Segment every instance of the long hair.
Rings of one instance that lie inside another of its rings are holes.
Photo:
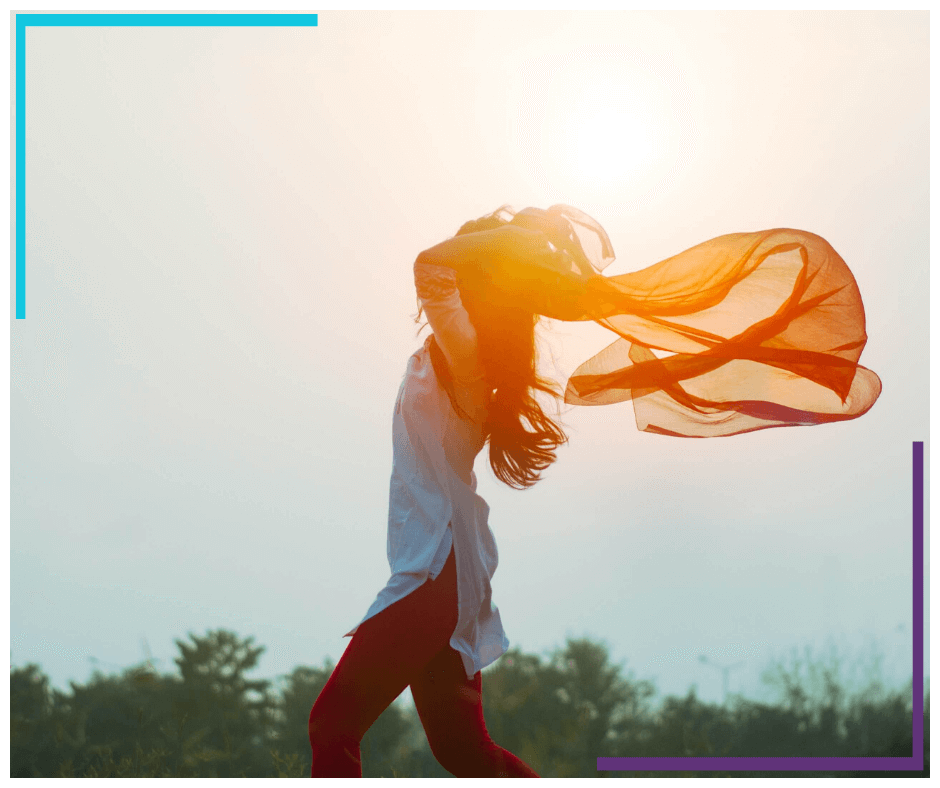
[[[489,442],[489,463],[496,477],[508,486],[518,489],[529,488],[540,480],[542,472],[556,460],[556,448],[569,440],[559,423],[546,414],[535,396],[537,390],[558,398],[561,394],[553,381],[538,375],[535,330],[540,316],[524,309],[487,302],[485,297],[473,298],[462,293],[462,300],[477,333],[478,347],[489,390],[494,391],[484,425],[484,438]],[[429,339],[430,357],[437,376],[457,412],[466,416],[454,397],[453,381],[446,360],[433,335]],[[466,223],[458,230],[457,235],[493,229],[507,223],[505,206],[492,214]],[[419,323],[422,311],[420,307],[414,321]]]

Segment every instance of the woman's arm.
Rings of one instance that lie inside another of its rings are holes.
[[[457,271],[451,267],[423,262],[420,256],[414,265],[414,276],[417,293],[432,329],[454,378],[466,384],[477,382],[483,379],[483,369],[479,357],[476,331],[461,300],[457,284]]]
[[[587,277],[581,273],[568,253],[555,248],[543,232],[512,225],[504,225],[496,229],[456,236],[420,253],[416,262],[454,269],[460,287],[468,286],[476,293],[485,291],[488,300],[514,306],[524,306],[536,312],[561,319],[582,319],[580,312],[574,305],[585,285]]]
[[[483,379],[484,372],[479,358],[476,331],[461,300],[459,286],[469,280],[474,279],[479,283],[484,275],[490,280],[499,261],[529,251],[549,249],[547,239],[539,232],[506,226],[491,230],[455,236],[420,253],[417,258],[414,267],[416,289],[433,331],[455,379],[470,385]]]
[[[559,252],[552,247],[546,235],[541,232],[507,224],[494,229],[452,237],[418,254],[419,262],[452,268],[459,271],[468,267],[492,266],[499,263],[533,261],[557,256]]]

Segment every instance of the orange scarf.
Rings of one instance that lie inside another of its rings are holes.
[[[530,208],[513,215],[512,223],[543,230],[555,246],[569,253],[556,271],[546,273],[535,311],[562,320],[593,320],[619,336],[612,344],[579,366],[567,381],[565,403],[598,406],[632,399],[639,430],[682,437],[716,437],[780,426],[812,425],[856,418],[869,410],[882,392],[877,374],[857,363],[867,341],[864,307],[855,279],[845,262],[823,238],[803,230],[780,229],[720,236],[642,270],[607,278],[599,273],[615,258],[609,239],[600,224],[571,206],[556,205],[545,211]]]

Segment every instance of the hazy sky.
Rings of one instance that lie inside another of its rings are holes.
[[[341,655],[351,629],[387,581],[386,537],[392,406],[408,356],[420,345],[411,268],[415,255],[495,207],[569,203],[591,214],[607,228],[618,257],[607,275],[640,269],[719,234],[791,226],[825,236],[854,271],[866,306],[869,343],[860,361],[882,377],[884,393],[868,415],[846,423],[693,441],[637,432],[631,405],[563,409],[571,441],[537,487],[520,493],[497,483],[481,454],[476,469],[500,552],[493,594],[512,645],[540,654],[580,635],[606,641],[615,660],[670,694],[697,684],[700,698],[720,699],[721,672],[697,660],[746,664],[731,673],[731,690],[760,695],[759,673],[773,656],[831,639],[852,660],[874,641],[890,682],[909,678],[911,653],[911,443],[928,436],[928,13],[352,13],[324,12],[316,29],[28,28],[26,35],[26,318],[11,325],[11,662],[38,662],[57,687],[89,680],[94,658],[109,672],[143,661],[145,637],[160,671],[175,671],[173,639],[226,627],[267,647],[257,676],[273,677]],[[547,323],[545,368],[559,380],[615,337],[594,324]]]

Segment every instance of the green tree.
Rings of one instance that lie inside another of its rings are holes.
[[[304,776],[310,776],[311,758],[308,730],[309,715],[313,704],[332,672],[333,664],[328,658],[322,668],[297,667],[289,675],[282,677],[283,685],[281,691],[281,712],[275,724],[276,751],[283,757],[297,756],[298,760],[297,770]]]
[[[276,702],[268,680],[251,680],[244,675],[255,667],[265,647],[252,645],[254,638],[241,639],[231,631],[215,630],[202,637],[189,634],[192,644],[179,640],[175,641],[182,654],[175,659],[183,681],[174,694],[172,705],[175,719],[184,720],[189,733],[197,736],[205,754],[213,756],[200,776],[264,776],[270,772],[270,749],[275,746]]]
[[[911,687],[889,692],[875,682],[851,696],[839,673],[839,660],[819,660],[810,653],[769,670],[766,679],[780,690],[777,704],[758,703],[738,697],[728,707],[700,702],[692,691],[684,698],[668,697],[652,709],[653,684],[621,675],[621,666],[611,664],[606,647],[591,640],[570,640],[546,659],[513,649],[485,671],[483,680],[485,720],[494,740],[531,764],[542,776],[626,776],[623,772],[596,772],[597,756],[725,755],[730,756],[907,756],[913,751]],[[311,707],[335,667],[328,661],[321,667],[297,667],[275,693],[267,682],[247,679],[263,649],[221,629],[180,643],[179,675],[160,675],[143,664],[115,676],[94,675],[86,685],[72,683],[70,692],[55,691],[36,664],[11,670],[11,776],[268,776],[307,777],[311,764],[306,725]],[[447,777],[432,755],[416,712],[396,701],[372,726],[362,741],[364,776]],[[929,694],[925,702],[925,771],[907,776],[929,775]],[[653,773],[649,776],[755,776],[761,773]],[[859,772],[857,776],[885,776],[879,772]]]
[[[53,705],[48,678],[42,674],[38,665],[29,664],[23,668],[11,668],[10,707],[11,741],[11,777],[43,776],[42,767],[54,758],[58,747],[54,736]]]
[[[527,762],[541,775],[553,777],[596,776],[596,760],[600,755],[617,755],[623,740],[637,735],[638,721],[646,712],[646,706],[654,691],[651,684],[621,676],[622,666],[611,664],[607,647],[586,639],[568,639],[564,649],[556,650],[545,663],[537,656],[524,654],[518,649],[511,649],[483,676],[485,718],[492,738]]]

